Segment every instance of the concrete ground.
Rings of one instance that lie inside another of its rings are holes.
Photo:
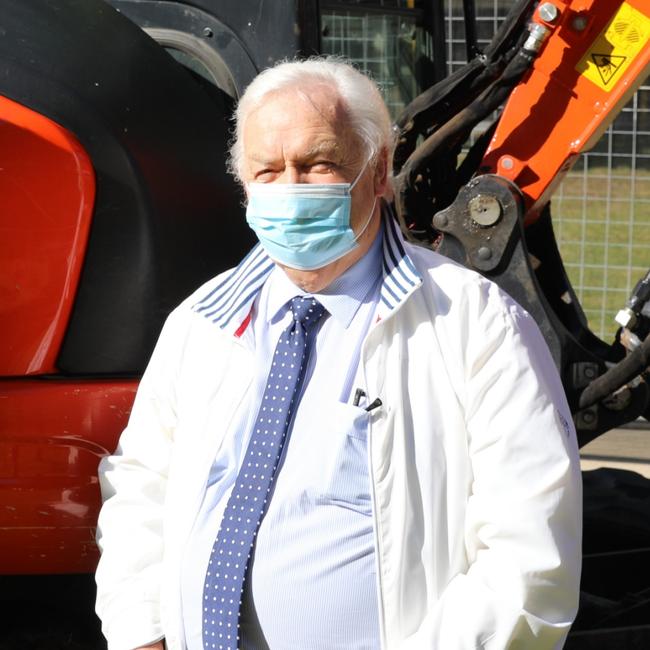
[[[603,467],[610,467],[634,471],[650,479],[650,428],[633,428],[615,429],[604,434],[581,449],[581,465],[583,470],[591,470]]]

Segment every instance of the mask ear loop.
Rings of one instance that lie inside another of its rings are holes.
[[[355,243],[359,240],[367,229],[372,219],[377,201],[377,196],[374,197],[373,205],[371,209],[367,220],[365,224],[359,233],[355,235]]]
[[[368,217],[363,227],[359,233],[355,235],[355,243],[359,240],[367,229],[372,219],[376,205],[377,201],[377,195],[374,198],[373,204]],[[370,161],[370,158],[368,158],[360,171],[357,176],[351,184],[349,190],[350,194],[365,171]]]
[[[350,193],[354,188],[365,171],[370,161],[370,158],[368,158],[354,180],[350,185],[349,189]]]

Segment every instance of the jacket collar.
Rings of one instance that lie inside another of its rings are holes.
[[[242,331],[249,322],[252,305],[261,288],[273,269],[274,263],[258,243],[241,262],[238,266],[219,277],[217,285],[209,287],[208,292],[193,305],[193,310],[203,316],[222,329],[236,335]],[[383,278],[378,309],[378,319],[384,319],[397,309],[422,282],[421,278],[405,250],[404,240],[397,223],[389,208],[385,206],[384,215],[384,234],[382,256]]]

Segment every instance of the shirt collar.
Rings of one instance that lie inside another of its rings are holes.
[[[293,283],[282,269],[276,267],[269,277],[269,295],[266,316],[269,322],[283,317],[288,307],[287,303],[296,295],[313,295],[323,306],[329,314],[347,328],[361,305],[377,284],[381,276],[383,230],[382,226],[366,254],[321,292],[312,294],[307,294]]]
[[[249,322],[252,305],[260,290],[276,267],[258,243],[237,267],[217,277],[205,287],[194,304],[192,309],[221,328],[234,334],[241,332],[243,323]],[[378,317],[384,319],[394,312],[423,281],[405,250],[403,237],[390,207],[384,202],[383,237],[378,236],[373,245],[381,248],[382,280],[378,310]],[[341,311],[334,304],[339,294],[337,290],[332,301],[330,294],[324,294],[323,305],[329,310],[330,306],[344,321],[353,317],[356,309],[348,316],[345,306]],[[355,276],[358,263],[348,270]],[[368,258],[367,263],[373,263],[367,254],[360,262]],[[287,300],[296,295],[295,291]]]

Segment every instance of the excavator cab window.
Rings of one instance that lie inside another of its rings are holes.
[[[436,80],[433,62],[444,54],[444,49],[434,55],[431,31],[426,24],[425,17],[421,2],[395,0],[394,2],[330,2],[322,4],[321,25],[321,49],[324,54],[341,55],[350,60],[372,76],[382,89],[386,103],[394,118],[418,95]]]

